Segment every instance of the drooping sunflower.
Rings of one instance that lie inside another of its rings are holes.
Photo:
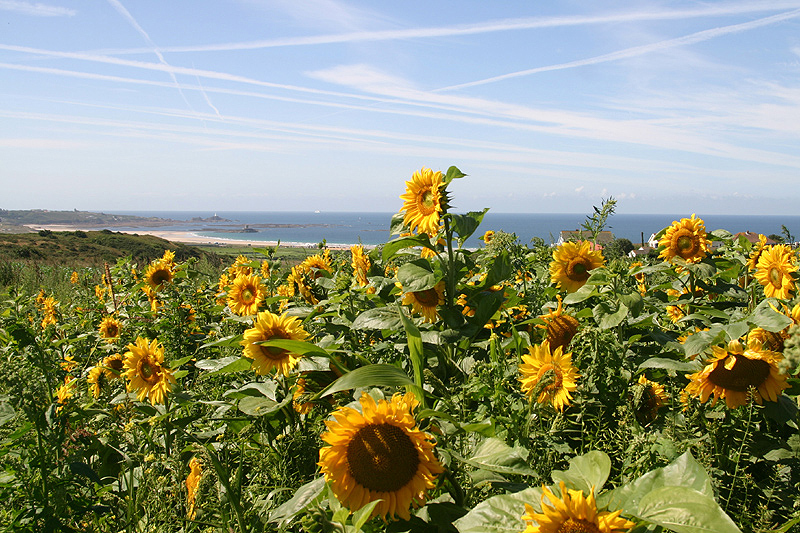
[[[557,496],[544,485],[541,502],[542,513],[537,513],[531,505],[525,503],[525,513],[521,518],[526,521],[526,529],[521,533],[614,533],[626,531],[636,524],[620,516],[621,510],[611,512],[598,510],[593,491],[586,497],[582,491],[578,490],[567,489],[564,481],[560,482],[561,497]]]
[[[792,273],[798,271],[795,255],[791,248],[782,244],[767,247],[762,252],[758,260],[755,278],[764,288],[765,296],[781,299],[788,299],[796,288]]]
[[[363,246],[359,244],[360,245],[354,245],[350,248],[352,257],[351,264],[357,282],[362,288],[370,283],[367,278],[371,264],[369,257],[364,252]]]
[[[580,242],[566,242],[556,248],[553,253],[553,260],[550,265],[551,282],[568,292],[574,292],[584,285],[593,269],[603,266],[605,262],[603,255],[599,250],[592,250],[592,244],[588,241]]]
[[[164,349],[156,338],[149,342],[146,338],[138,337],[135,344],[129,344],[124,357],[123,366],[125,371],[124,376],[128,379],[127,391],[137,391],[137,400],[142,401],[148,398],[152,405],[165,403],[167,394],[171,389],[171,385],[176,382],[171,370],[163,366],[164,360]]]
[[[658,246],[664,248],[658,256],[666,261],[670,261],[677,256],[689,263],[696,263],[703,259],[709,251],[710,242],[707,238],[704,221],[692,214],[691,218],[683,218],[679,221],[674,221],[659,241]]]
[[[425,322],[432,323],[439,319],[438,306],[444,304],[444,281],[439,281],[435,286],[425,290],[419,291],[409,291],[404,293],[401,302],[404,305],[411,305],[413,314],[422,315]]]
[[[325,421],[328,431],[320,437],[329,445],[320,449],[320,467],[338,500],[353,512],[371,502],[381,500],[374,509],[373,516],[410,518],[409,508],[425,504],[428,491],[434,487],[436,476],[442,473],[443,469],[433,452],[435,446],[432,436],[419,429],[412,413],[418,403],[412,393],[395,394],[390,401],[382,400],[377,402],[365,392],[360,398],[361,412],[349,407],[343,407],[333,413],[333,420]]]
[[[663,386],[656,382],[648,380],[643,373],[638,379],[637,386],[634,390],[632,397],[636,419],[643,424],[648,423],[656,418],[659,409],[667,403],[668,397]]]
[[[572,397],[571,393],[577,389],[576,381],[580,377],[576,369],[572,364],[571,353],[564,353],[561,346],[551,351],[548,341],[544,341],[542,344],[528,347],[529,353],[522,356],[522,362],[519,366],[521,389],[532,402],[535,389],[541,391],[536,399],[538,403],[551,403],[556,410],[561,411],[569,404]]]
[[[107,342],[112,343],[120,334],[121,326],[122,326],[121,322],[112,316],[105,316],[102,320],[99,326],[99,333]]]
[[[745,351],[739,341],[731,341],[726,348],[713,346],[713,357],[700,372],[685,375],[690,381],[685,390],[689,397],[698,397],[703,404],[713,395],[712,406],[720,399],[724,399],[728,408],[733,409],[746,404],[750,392],[757,403],[762,404],[764,400],[776,402],[777,396],[781,394],[783,389],[788,388],[787,376],[780,373],[777,366],[782,357],[780,353],[762,349],[760,342],[751,342]]]
[[[563,313],[563,302],[561,296],[557,294],[558,306],[555,311],[551,310],[545,315],[538,317],[545,321],[545,325],[537,325],[537,327],[546,330],[547,339],[552,351],[559,347],[566,347],[572,339],[578,330],[579,324],[578,320],[574,317]]]
[[[239,275],[235,279],[228,293],[228,297],[227,301],[231,311],[241,316],[247,316],[257,314],[259,306],[263,301],[265,296],[261,283],[261,278],[256,275]]]
[[[145,272],[145,280],[152,290],[159,290],[167,283],[171,282],[173,278],[173,263],[164,261],[160,259],[151,263],[147,268]]]
[[[280,317],[268,311],[263,311],[258,314],[253,328],[247,329],[240,344],[244,347],[244,356],[253,359],[252,367],[258,375],[265,375],[273,369],[285,376],[295,367],[301,356],[287,350],[275,347],[263,346],[257,343],[265,341],[283,339],[294,340],[305,340],[309,335],[302,326],[299,318],[287,316],[284,312]]]
[[[410,181],[406,181],[406,192],[399,197],[405,202],[400,212],[404,212],[404,224],[409,227],[412,232],[435,234],[439,231],[440,217],[443,212],[442,201],[444,197],[442,193],[443,181],[443,176],[441,171],[434,172],[427,168],[423,168],[419,171],[414,172]]]
[[[202,475],[202,464],[196,456],[191,459],[189,464],[190,472],[185,481],[185,483],[187,490],[187,517],[192,521],[196,516],[196,498]]]
[[[89,372],[86,380],[89,392],[91,392],[94,398],[99,398],[100,395],[103,389],[107,387],[110,381],[116,377],[111,370],[107,368],[101,363],[92,368]]]

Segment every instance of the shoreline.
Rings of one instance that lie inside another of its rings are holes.
[[[279,245],[277,241],[270,241],[235,239],[219,237],[205,237],[191,231],[167,230],[162,230],[147,228],[141,228],[133,230],[116,230],[104,227],[91,227],[83,225],[51,224],[28,224],[24,226],[37,231],[41,230],[58,231],[99,231],[106,229],[112,231],[134,235],[148,235],[158,237],[171,242],[193,245],[202,245],[222,247],[274,247]],[[317,248],[318,243],[288,242],[281,241],[280,246],[290,248]],[[351,245],[345,244],[335,244],[327,243],[327,248],[334,250],[349,250]],[[375,248],[371,245],[364,245],[364,249]]]

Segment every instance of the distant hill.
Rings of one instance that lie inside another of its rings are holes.
[[[27,261],[80,266],[85,265],[97,265],[105,262],[115,262],[118,258],[129,257],[141,264],[161,257],[166,249],[174,251],[177,261],[184,261],[191,257],[202,258],[214,263],[222,263],[222,258],[216,254],[194,247],[168,241],[155,236],[130,234],[115,232],[106,229],[99,231],[73,231],[55,232],[44,229],[34,233],[0,233],[0,261]]]
[[[54,211],[37,209],[31,210],[10,210],[0,209],[0,222],[5,226],[11,225],[22,226],[27,224],[42,225],[56,224],[90,226],[157,226],[176,222],[171,220],[154,217],[143,217],[128,215],[119,215],[75,210],[71,211]]]

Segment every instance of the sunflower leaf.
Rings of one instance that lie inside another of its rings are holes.
[[[269,522],[279,522],[280,527],[285,527],[293,518],[302,512],[313,503],[321,501],[323,492],[326,486],[324,476],[322,476],[302,486],[297,490],[292,498],[272,511],[269,516]]]
[[[429,236],[425,233],[415,236],[400,237],[384,244],[383,249],[382,258],[385,263],[401,250],[410,247],[420,246],[436,251],[430,241]]]
[[[541,512],[541,501],[542,489],[538,487],[532,487],[513,494],[495,496],[487,499],[477,505],[464,516],[455,521],[454,524],[460,533],[517,533],[525,529],[526,525],[521,517],[525,511],[525,504],[531,505],[537,512]]]
[[[374,364],[361,367],[345,374],[331,384],[318,394],[319,399],[325,397],[337,392],[353,389],[376,386],[414,386],[414,383],[402,369],[388,364]]]
[[[739,529],[713,498],[688,487],[676,486],[670,486],[654,490],[643,497],[638,506],[638,517],[677,533],[742,533]]]
[[[458,236],[458,241],[459,247],[462,247],[468,238],[473,235],[480,225],[489,208],[486,208],[480,212],[472,211],[465,214],[454,214],[450,216],[453,222],[453,229]]]
[[[417,292],[426,290],[432,288],[437,282],[436,276],[431,267],[429,261],[422,259],[403,264],[397,271],[397,279],[402,285],[405,292]]]
[[[792,319],[788,316],[775,310],[770,300],[764,300],[756,308],[752,315],[752,322],[757,326],[771,332],[778,332],[792,325]]]
[[[356,330],[363,329],[396,330],[402,328],[402,320],[400,316],[400,312],[397,307],[392,306],[388,307],[379,307],[367,310],[359,314],[353,322],[351,328]]]
[[[454,179],[458,179],[468,176],[462,172],[455,166],[449,167],[447,172],[443,178],[443,184],[446,186],[450,184]]]
[[[611,467],[611,461],[608,455],[601,451],[593,450],[583,455],[575,457],[569,461],[569,468],[565,471],[554,470],[551,475],[553,481],[557,483],[563,481],[568,487],[579,489],[588,494],[593,490],[596,493],[600,491],[608,478]]]

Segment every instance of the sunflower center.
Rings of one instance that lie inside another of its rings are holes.
[[[152,280],[155,285],[161,285],[166,282],[170,281],[170,273],[165,269],[159,269],[154,272],[152,276]]]
[[[537,382],[539,382],[549,374],[552,378],[552,382],[544,387],[543,390],[550,393],[561,389],[563,381],[563,373],[561,368],[550,363],[545,363],[539,370],[537,374]]]
[[[359,429],[347,446],[346,454],[349,472],[359,485],[376,492],[394,492],[406,486],[416,474],[420,462],[419,455],[411,439],[402,428],[387,423],[369,424]]]
[[[413,293],[416,300],[421,304],[426,307],[434,307],[438,305],[439,300],[438,293],[435,288],[431,288],[421,291],[415,292]]]
[[[138,366],[138,372],[144,381],[151,383],[158,381],[158,369],[148,361],[142,359]]]
[[[428,189],[421,193],[419,197],[420,199],[420,209],[424,215],[429,215],[435,211],[435,196],[432,190]]]
[[[569,517],[558,528],[555,533],[601,533],[601,530],[594,524],[585,520],[573,518]]]
[[[106,329],[107,334],[105,335],[108,337],[116,337],[118,333],[118,329],[116,325],[112,324],[109,324]]]
[[[745,392],[751,387],[757,387],[763,383],[770,374],[770,365],[765,361],[758,359],[750,359],[742,355],[736,356],[736,361],[730,371],[726,368],[722,361],[718,362],[716,366],[709,375],[709,380],[717,386],[727,389],[740,392]]]
[[[589,278],[589,269],[586,261],[582,258],[576,258],[569,262],[566,271],[566,275],[570,280],[583,282]]]
[[[255,300],[255,296],[250,287],[243,289],[241,295],[242,302],[246,304],[250,304]]]
[[[783,276],[781,270],[777,268],[773,267],[769,269],[768,276],[770,283],[774,286],[780,288],[782,285],[782,280]]]

